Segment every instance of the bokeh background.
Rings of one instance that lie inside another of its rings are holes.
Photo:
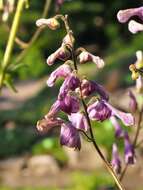
[[[19,56],[22,51],[16,43],[15,45],[11,61],[14,64],[20,64],[20,66],[12,72],[12,77],[18,92],[16,93],[6,88],[4,88],[0,97],[0,190],[102,190],[113,189],[114,183],[90,144],[83,139],[82,151],[80,153],[69,149],[60,147],[58,138],[59,130],[55,129],[44,135],[39,134],[36,129],[36,122],[45,115],[56,98],[61,82],[57,82],[57,86],[51,89],[46,86],[46,80],[51,71],[58,66],[60,62],[51,67],[46,65],[46,58],[60,46],[62,39],[65,35],[65,31],[61,28],[53,32],[47,28],[42,31],[38,38],[28,50],[23,58],[19,60]],[[133,35],[128,31],[127,24],[120,24],[117,20],[116,15],[119,10],[131,7],[137,7],[142,5],[143,1],[139,0],[134,1],[126,0],[123,1],[119,0],[73,0],[64,2],[60,9],[60,14],[68,14],[71,26],[74,32],[77,46],[81,46],[85,48],[89,51],[104,58],[106,65],[104,69],[99,71],[94,64],[83,65],[80,69],[82,73],[99,82],[110,92],[113,104],[126,110],[129,111],[128,104],[128,96],[127,94],[128,88],[134,86],[128,66],[136,60],[135,51],[143,49],[143,33]],[[17,36],[25,42],[29,41],[37,29],[35,23],[37,19],[41,17],[45,4],[45,0],[40,1],[30,0],[30,7],[23,12]],[[105,155],[110,159],[111,155],[111,148],[114,141],[114,131],[110,121],[93,124],[97,141]],[[138,164],[130,168],[123,182],[128,190],[143,190],[143,171],[141,167],[142,159],[142,150],[140,147],[139,159]],[[0,22],[0,60],[2,60],[14,13],[12,13],[7,23]],[[55,16],[55,1],[52,0],[48,13],[48,17]],[[121,152],[123,151],[121,142]]]

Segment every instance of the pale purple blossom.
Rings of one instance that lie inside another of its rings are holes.
[[[133,93],[131,92],[133,91],[129,91],[129,95],[130,99],[129,103],[129,107],[132,112],[135,112],[136,111],[138,106],[137,103],[136,99]]]
[[[122,10],[120,10],[117,15],[117,17],[119,21],[119,22],[123,23],[127,22],[130,18],[134,16],[138,16],[142,21],[143,19],[143,6],[137,8],[133,8]]]
[[[50,87],[52,87],[56,81],[57,79],[57,78],[61,77],[65,78],[69,76],[70,75],[72,71],[71,67],[67,64],[64,64],[59,67],[54,71],[53,71],[47,81],[47,85]]]
[[[86,80],[88,79],[83,79],[81,83],[81,89],[83,97],[87,97],[93,93],[96,93],[100,95],[102,99],[108,100],[109,99],[109,95],[108,94],[102,86],[94,81]]]
[[[80,150],[81,146],[80,136],[78,130],[70,123],[63,123],[61,127],[60,140],[60,144],[68,147]]]
[[[103,68],[105,64],[103,60],[103,59],[100,58],[100,57],[92,55],[92,54],[86,51],[82,51],[78,57],[80,63],[92,62],[96,64],[98,68]]]
[[[69,120],[73,125],[75,128],[80,129],[84,131],[88,131],[89,127],[87,120],[87,118],[86,118],[84,113],[78,112],[76,113],[72,113],[72,114],[68,116]]]

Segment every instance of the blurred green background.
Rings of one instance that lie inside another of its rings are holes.
[[[61,168],[65,168],[68,162],[68,157],[65,151],[60,147],[58,139],[58,131],[56,130],[44,135],[38,134],[35,128],[36,122],[46,114],[50,106],[54,101],[58,92],[59,87],[61,83],[59,81],[56,87],[52,89],[48,88],[45,83],[48,76],[60,62],[51,67],[46,65],[46,58],[60,46],[62,39],[66,34],[62,27],[55,31],[51,31],[47,28],[42,31],[39,37],[36,41],[30,48],[19,64],[24,65],[11,73],[18,92],[16,96],[12,91],[4,89],[4,94],[0,98],[0,157],[2,161],[8,159],[23,156],[27,158],[37,155],[52,155],[57,161]],[[131,63],[134,63],[136,50],[143,49],[143,37],[142,33],[133,35],[128,31],[127,24],[119,24],[116,17],[117,12],[121,9],[125,9],[131,7],[137,7],[142,5],[143,1],[117,0],[73,0],[67,1],[61,6],[60,14],[68,14],[71,26],[73,30],[76,41],[76,46],[82,46],[96,55],[103,57],[106,63],[106,67],[101,71],[97,71],[94,64],[83,65],[81,72],[86,73],[90,78],[99,82],[106,87],[109,91],[114,93],[120,89],[124,89],[134,84],[131,79],[130,73],[128,68]],[[84,190],[101,190],[108,186],[112,186],[113,182],[109,175],[105,172],[93,171],[88,173],[74,170],[70,173],[70,177],[73,182],[71,187],[65,187],[65,189]],[[28,43],[36,29],[35,21],[40,18],[46,1],[41,1],[29,0],[30,7],[23,12],[17,36],[24,41]],[[108,157],[110,158],[111,149],[114,138],[114,131],[109,121],[100,124],[96,123],[95,128],[95,135],[99,144],[109,152]],[[7,23],[0,22],[0,60],[2,60],[9,33],[6,27],[11,25],[14,13],[12,13]],[[11,61],[14,65],[21,51],[17,44],[15,45]],[[48,14],[48,18],[55,15],[55,1],[52,0]],[[26,184],[25,187],[17,188],[20,190],[34,190]],[[7,190],[12,189],[9,187],[2,186],[0,190]],[[24,94],[21,99],[17,99],[19,93]],[[36,187],[37,190],[44,190],[49,188]],[[49,187],[50,190],[56,190],[60,187]],[[34,91],[36,83],[40,90]],[[31,91],[36,92],[31,97]],[[102,136],[105,131],[106,135]],[[12,187],[15,189],[18,187]]]

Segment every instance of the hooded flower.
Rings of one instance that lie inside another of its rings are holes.
[[[68,92],[70,90],[74,91],[78,86],[79,88],[80,81],[78,77],[73,73],[70,73],[72,74],[68,76],[63,83],[60,89],[58,98],[61,99],[63,99]]]
[[[88,79],[83,79],[81,85],[82,94],[84,97],[88,97],[90,95],[95,92],[99,94],[100,95],[102,99],[104,99],[108,101],[109,97],[109,96],[103,87],[94,81],[86,80]]]
[[[92,62],[96,64],[98,68],[103,68],[104,66],[104,62],[100,57],[92,55],[92,54],[86,51],[82,51],[79,56],[78,59],[79,57],[79,62],[81,63]]]
[[[117,145],[114,143],[112,149],[112,159],[111,163],[114,170],[117,174],[120,174],[121,170],[121,162],[119,157]]]
[[[118,21],[119,19],[119,22],[123,23],[127,22],[130,18],[134,16],[138,16],[142,21],[143,19],[143,5],[142,7],[136,8],[132,8],[124,10],[120,10],[117,15]]]
[[[125,162],[128,164],[134,164],[135,162],[135,158],[133,145],[130,143],[129,137],[127,132],[126,131],[124,135],[124,139],[125,153]]]
[[[81,146],[80,136],[78,130],[70,123],[63,123],[61,127],[60,142],[61,145],[63,145],[67,146],[71,148],[74,148],[80,150]]]
[[[61,125],[63,122],[63,120],[59,118],[45,118],[37,122],[37,127],[38,131],[43,132],[47,132],[52,128],[57,126],[61,126]]]
[[[50,66],[54,64],[54,63],[57,59],[61,60],[65,60],[64,61],[68,59],[70,57],[70,53],[68,49],[67,51],[67,48],[63,45],[52,54],[47,58],[47,64]]]
[[[69,117],[68,115],[69,120],[75,128],[80,129],[86,131],[89,129],[89,126],[86,118],[84,114],[85,113],[76,112],[78,113],[72,113]]]
[[[110,118],[111,116],[115,116],[119,118],[126,126],[134,125],[134,117],[131,115],[133,114],[127,113],[120,111],[112,106],[110,104],[103,100],[97,100],[97,101],[90,105],[89,105],[87,110],[89,115],[90,119],[99,121],[103,121]]]
[[[108,107],[104,102],[104,101],[101,100],[101,101],[98,100],[92,104],[88,106],[87,110],[89,115],[89,117],[91,120],[102,121],[103,121],[110,118],[111,117],[111,113],[112,113],[111,109],[109,108]]]
[[[44,26],[48,26],[51,30],[55,30],[60,27],[60,23],[56,20],[58,19],[52,18],[46,19],[44,18],[40,18],[42,19],[38,19],[36,22],[36,25],[39,27]]]
[[[66,64],[64,64],[59,67],[54,71],[53,71],[47,81],[48,86],[51,87],[52,87],[57,79],[57,78],[61,77],[65,78],[69,76],[71,74],[72,70],[70,66]]]
[[[115,136],[118,138],[123,137],[124,132],[116,118],[117,117],[112,116],[111,118],[110,116],[110,120],[115,129]]]

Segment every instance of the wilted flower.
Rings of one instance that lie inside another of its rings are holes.
[[[80,129],[86,131],[89,129],[89,126],[86,118],[84,114],[85,113],[76,112],[78,113],[72,113],[69,117],[68,115],[69,120],[75,128]]]
[[[89,116],[90,119],[93,120],[99,121],[103,121],[110,118],[111,117],[111,113],[112,113],[111,109],[109,108],[108,107],[104,102],[104,101],[97,100],[97,101],[90,105],[89,105],[87,109]]]
[[[67,64],[64,64],[59,67],[54,71],[53,71],[47,81],[48,86],[51,87],[52,87],[57,79],[57,78],[61,77],[65,78],[69,76],[70,75],[72,71],[71,67]]]
[[[50,29],[55,30],[60,27],[60,24],[57,19],[53,17],[53,18],[46,19],[44,18],[39,19],[36,21],[36,25],[39,27],[44,26],[48,26]]]
[[[120,174],[121,170],[121,162],[119,157],[117,145],[114,143],[112,147],[112,159],[111,163],[114,170],[117,174]]]
[[[129,137],[127,132],[125,132],[124,137],[125,152],[125,162],[128,164],[134,164],[135,162],[134,147],[133,146],[130,142]]]
[[[63,123],[61,127],[60,142],[61,145],[63,145],[67,146],[71,148],[74,148],[80,150],[81,146],[80,136],[78,130],[70,123]]]
[[[120,125],[115,116],[111,116],[113,117],[110,117],[110,120],[112,124],[115,129],[115,136],[118,138],[123,137],[124,132],[123,131]]]
[[[79,56],[78,59],[79,57],[79,62],[82,63],[90,62],[90,61],[95,63],[96,64],[98,68],[103,68],[104,66],[104,62],[100,57],[92,55],[92,54],[86,51],[82,51]]]
[[[137,102],[135,97],[133,93],[131,92],[133,91],[129,91],[129,95],[130,99],[129,106],[131,111],[134,112],[136,111],[138,106],[137,107]]]
[[[98,93],[101,97],[103,99],[108,100],[109,98],[109,96],[103,87],[94,81],[86,80],[88,79],[83,79],[81,83],[81,87],[82,95],[83,97],[87,97],[93,93]]]
[[[43,132],[47,132],[52,128],[57,126],[61,126],[61,125],[63,122],[63,120],[59,118],[49,118],[47,117],[37,122],[37,127],[38,131]]]

